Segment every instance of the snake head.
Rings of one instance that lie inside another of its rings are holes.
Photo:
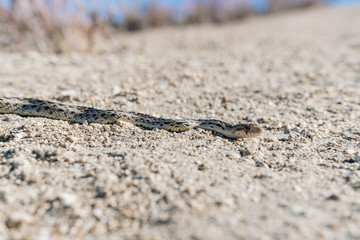
[[[230,133],[227,135],[228,137],[236,139],[241,138],[252,138],[261,135],[262,131],[262,130],[258,125],[252,124],[236,124],[238,125],[234,125],[231,129],[231,135]]]

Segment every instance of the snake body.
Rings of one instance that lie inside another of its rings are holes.
[[[41,117],[80,123],[86,122],[91,123],[110,124],[115,123],[119,120],[129,122],[137,126],[148,129],[158,128],[173,132],[181,132],[196,128],[200,128],[212,131],[217,132],[229,138],[235,139],[242,138],[252,138],[260,135],[262,131],[260,127],[254,124],[240,124],[234,125],[221,121],[213,119],[177,119],[177,120],[155,117],[145,114],[120,110],[104,110],[87,107],[70,105],[44,100],[28,98],[0,98],[0,113],[5,114],[15,114],[28,117]]]

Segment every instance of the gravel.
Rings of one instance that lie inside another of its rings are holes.
[[[0,239],[275,239],[360,239],[360,93],[360,7],[322,8],[272,16],[252,18],[239,23],[155,29],[133,34],[121,33],[112,44],[112,51],[97,53],[44,54],[36,52],[12,53],[0,52],[0,96],[38,98],[105,109],[121,109],[172,118],[214,118],[232,122],[255,122],[262,126],[264,133],[260,138],[245,140],[230,140],[216,134],[202,130],[174,133],[161,130],[146,130],[127,124],[120,125],[78,124],[41,118],[26,118],[14,115],[0,115]]]

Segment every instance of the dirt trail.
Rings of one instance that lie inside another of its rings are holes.
[[[25,118],[14,115],[0,115],[0,239],[173,239],[360,239],[360,233],[360,48],[360,7],[344,8],[339,7],[298,12],[274,16],[249,19],[241,23],[216,26],[198,26],[173,29],[160,29],[119,36],[112,53],[52,55],[34,52],[20,53],[0,53],[0,96],[33,97],[107,109],[122,109],[171,118],[215,118],[234,123],[252,121],[264,127],[264,134],[256,139],[241,141],[230,140],[203,130],[197,130],[181,133],[170,133],[162,130],[148,131],[129,125],[82,125],[40,118]]]

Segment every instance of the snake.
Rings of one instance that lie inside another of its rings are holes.
[[[45,100],[30,98],[0,97],[0,114],[14,114],[25,117],[40,117],[77,123],[82,123],[86,122],[90,123],[109,124],[119,123],[118,121],[128,122],[136,126],[146,129],[163,129],[172,132],[182,132],[197,128],[219,133],[228,138],[232,139],[247,138],[251,138],[259,136],[262,132],[261,126],[251,123],[241,123],[233,125],[226,122],[214,119],[171,119],[156,117],[149,115],[130,111],[116,110],[104,110],[88,107],[71,105]]]

